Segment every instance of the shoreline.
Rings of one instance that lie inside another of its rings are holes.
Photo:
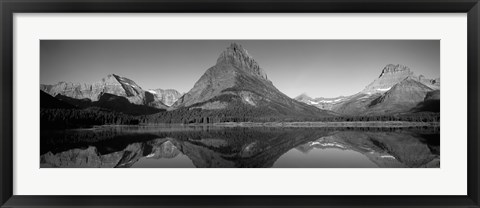
[[[324,128],[333,127],[376,127],[383,128],[406,127],[440,127],[440,122],[415,122],[393,121],[385,121],[381,122],[372,121],[368,122],[269,122],[265,123],[243,122],[221,123],[216,123],[212,126],[233,127],[326,127]]]
[[[203,126],[226,127],[301,127],[324,128],[338,127],[367,128],[397,128],[420,127],[433,127],[440,128],[440,122],[416,122],[394,121],[379,121],[357,122],[351,122],[266,122],[262,123],[256,122],[226,122],[222,123],[196,124],[168,124],[164,123],[152,124],[141,124],[138,126],[164,126],[168,125],[189,126]]]

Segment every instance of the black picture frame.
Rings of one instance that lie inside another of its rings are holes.
[[[228,1],[216,0],[88,0],[81,1],[77,0],[0,0],[1,20],[1,51],[0,60],[2,69],[0,76],[1,83],[0,106],[1,123],[0,132],[1,137],[0,148],[0,203],[1,207],[135,207],[374,207],[480,207],[479,176],[479,132],[479,72],[479,35],[480,5],[478,0],[353,0],[232,0]],[[361,196],[86,196],[35,196],[13,195],[13,133],[13,58],[13,13],[116,13],[118,12],[135,13],[150,13],[154,12],[177,13],[228,12],[251,13],[308,13],[326,12],[334,13],[467,13],[468,23],[468,168],[468,194],[464,196],[376,196],[369,195]]]

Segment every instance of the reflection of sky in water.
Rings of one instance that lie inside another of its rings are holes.
[[[191,160],[186,156],[182,154],[180,154],[173,158],[158,158],[160,159],[150,158],[144,157],[142,158],[131,166],[131,168],[159,168],[157,167],[166,168],[195,168],[195,167]]]
[[[350,150],[344,150],[333,148],[329,149],[313,149],[306,153],[304,153],[296,149],[292,149],[283,155],[277,160],[273,166],[273,168],[313,168],[317,167],[328,168],[374,168],[378,167],[365,156],[357,152]]]

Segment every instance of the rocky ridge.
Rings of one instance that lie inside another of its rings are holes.
[[[333,106],[345,100],[348,97],[342,96],[341,96],[333,98],[326,98],[322,97],[316,98],[312,98],[304,93],[294,98],[296,100],[307,104],[312,105],[320,109],[327,110],[332,110]]]
[[[392,113],[406,112],[415,107],[416,105],[424,100],[428,92],[432,92],[432,89],[421,83],[413,79],[408,77],[403,80],[399,83],[395,85],[389,90],[379,97],[372,101],[370,105],[369,113],[376,113],[374,114],[383,113],[387,114]]]
[[[183,94],[182,94],[176,90],[172,89],[150,89],[146,91],[150,92],[155,98],[155,100],[157,100],[168,106],[172,106]]]
[[[132,80],[130,79],[113,74],[110,74],[98,81],[92,84],[62,82],[52,85],[41,84],[39,89],[53,96],[61,95],[77,99],[88,99],[93,102],[99,100],[103,94],[109,94],[124,97],[133,104],[150,106],[161,109],[166,109],[167,107],[163,102],[150,92],[144,90]]]
[[[433,89],[439,89],[440,83],[439,78],[435,79],[426,79],[423,75],[417,76],[411,71],[409,67],[399,64],[396,65],[392,64],[387,64],[383,69],[379,77],[367,86],[362,92],[363,93],[367,94],[380,93],[388,91],[391,87],[407,78],[409,78],[419,82]]]

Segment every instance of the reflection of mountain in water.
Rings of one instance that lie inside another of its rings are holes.
[[[360,153],[365,156],[379,167],[391,168],[396,167],[409,167],[413,168],[422,167],[439,167],[439,143],[433,143],[423,138],[418,134],[410,132],[367,132],[347,131],[333,132],[332,135],[313,141],[304,144],[297,147],[298,150],[307,153],[313,149],[326,149],[335,148],[343,150],[352,150]]]
[[[439,132],[423,131],[373,131],[351,130],[338,130],[314,128],[222,128],[207,127],[201,128],[172,129],[168,128],[135,128],[131,129],[117,128],[82,131],[63,132],[59,134],[50,133],[42,135],[42,144],[41,167],[142,167],[143,161],[162,160],[174,160],[186,156],[195,167],[203,168],[212,167],[226,168],[235,167],[272,167],[280,157],[284,158],[289,156],[289,151],[295,150],[307,155],[314,151],[331,150],[339,150],[339,154],[349,151],[354,151],[362,155],[379,167],[439,167]],[[159,168],[166,167],[165,163],[157,163]],[[314,167],[328,167],[325,163]]]

